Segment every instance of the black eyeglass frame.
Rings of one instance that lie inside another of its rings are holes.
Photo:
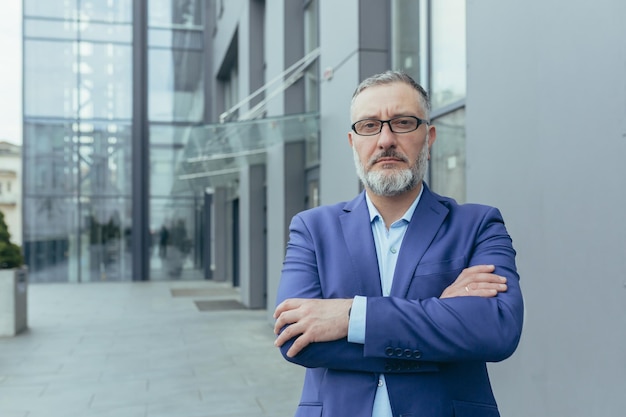
[[[416,130],[423,124],[427,125],[431,122],[414,116],[399,116],[391,119],[385,120],[376,119],[372,118],[368,118],[357,121],[351,125],[351,129],[357,134],[361,136],[372,136],[380,134],[385,123],[387,123],[391,132],[398,134],[410,133]],[[404,119],[406,118],[411,118],[417,120],[417,124],[415,128],[411,130],[402,132],[398,132],[394,131],[391,122],[398,119]],[[363,134],[358,132],[355,127],[357,124],[368,120],[373,121],[380,122],[380,127],[377,133]]]

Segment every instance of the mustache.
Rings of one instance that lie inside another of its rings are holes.
[[[404,155],[395,151],[394,149],[388,149],[372,157],[368,162],[369,167],[370,167],[377,163],[380,159],[385,158],[394,158],[407,163],[409,162],[407,157]]]

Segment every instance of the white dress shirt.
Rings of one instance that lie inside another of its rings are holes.
[[[381,215],[366,194],[366,200],[370,216],[370,222],[375,243],[383,296],[389,296],[391,289],[395,269],[403,238],[423,191],[423,186],[419,195],[401,218],[395,222],[387,229]],[[348,337],[348,342],[364,344],[365,340],[367,298],[363,296],[355,296],[350,315]],[[373,409],[372,417],[393,417],[384,375],[380,373]]]

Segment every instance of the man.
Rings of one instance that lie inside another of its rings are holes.
[[[498,209],[474,204],[458,205],[454,200],[432,193],[423,181],[436,131],[429,121],[429,101],[427,93],[405,73],[389,71],[364,80],[354,93],[351,108],[352,128],[347,139],[353,150],[356,169],[366,191],[350,202],[308,210],[293,217],[278,295],[275,331],[278,335],[275,342],[287,360],[307,368],[297,417],[499,416],[487,373],[486,362],[504,360],[515,351],[522,331],[523,305],[515,263],[515,252]]]

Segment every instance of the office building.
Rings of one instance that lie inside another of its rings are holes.
[[[626,367],[625,299],[626,224],[623,220],[626,90],[624,72],[626,3],[542,0],[520,2],[444,0],[302,0],[176,0],[63,1],[24,0],[24,248],[34,281],[90,282],[107,280],[210,279],[231,282],[240,288],[242,303],[251,308],[273,308],[291,216],[308,207],[350,199],[360,190],[347,141],[350,96],[361,79],[389,68],[406,70],[430,91],[433,101],[432,119],[438,130],[428,181],[434,191],[465,201],[491,204],[500,207],[515,244],[527,307],[526,324],[519,351],[505,363],[492,366],[494,387],[504,415],[619,415]]]

